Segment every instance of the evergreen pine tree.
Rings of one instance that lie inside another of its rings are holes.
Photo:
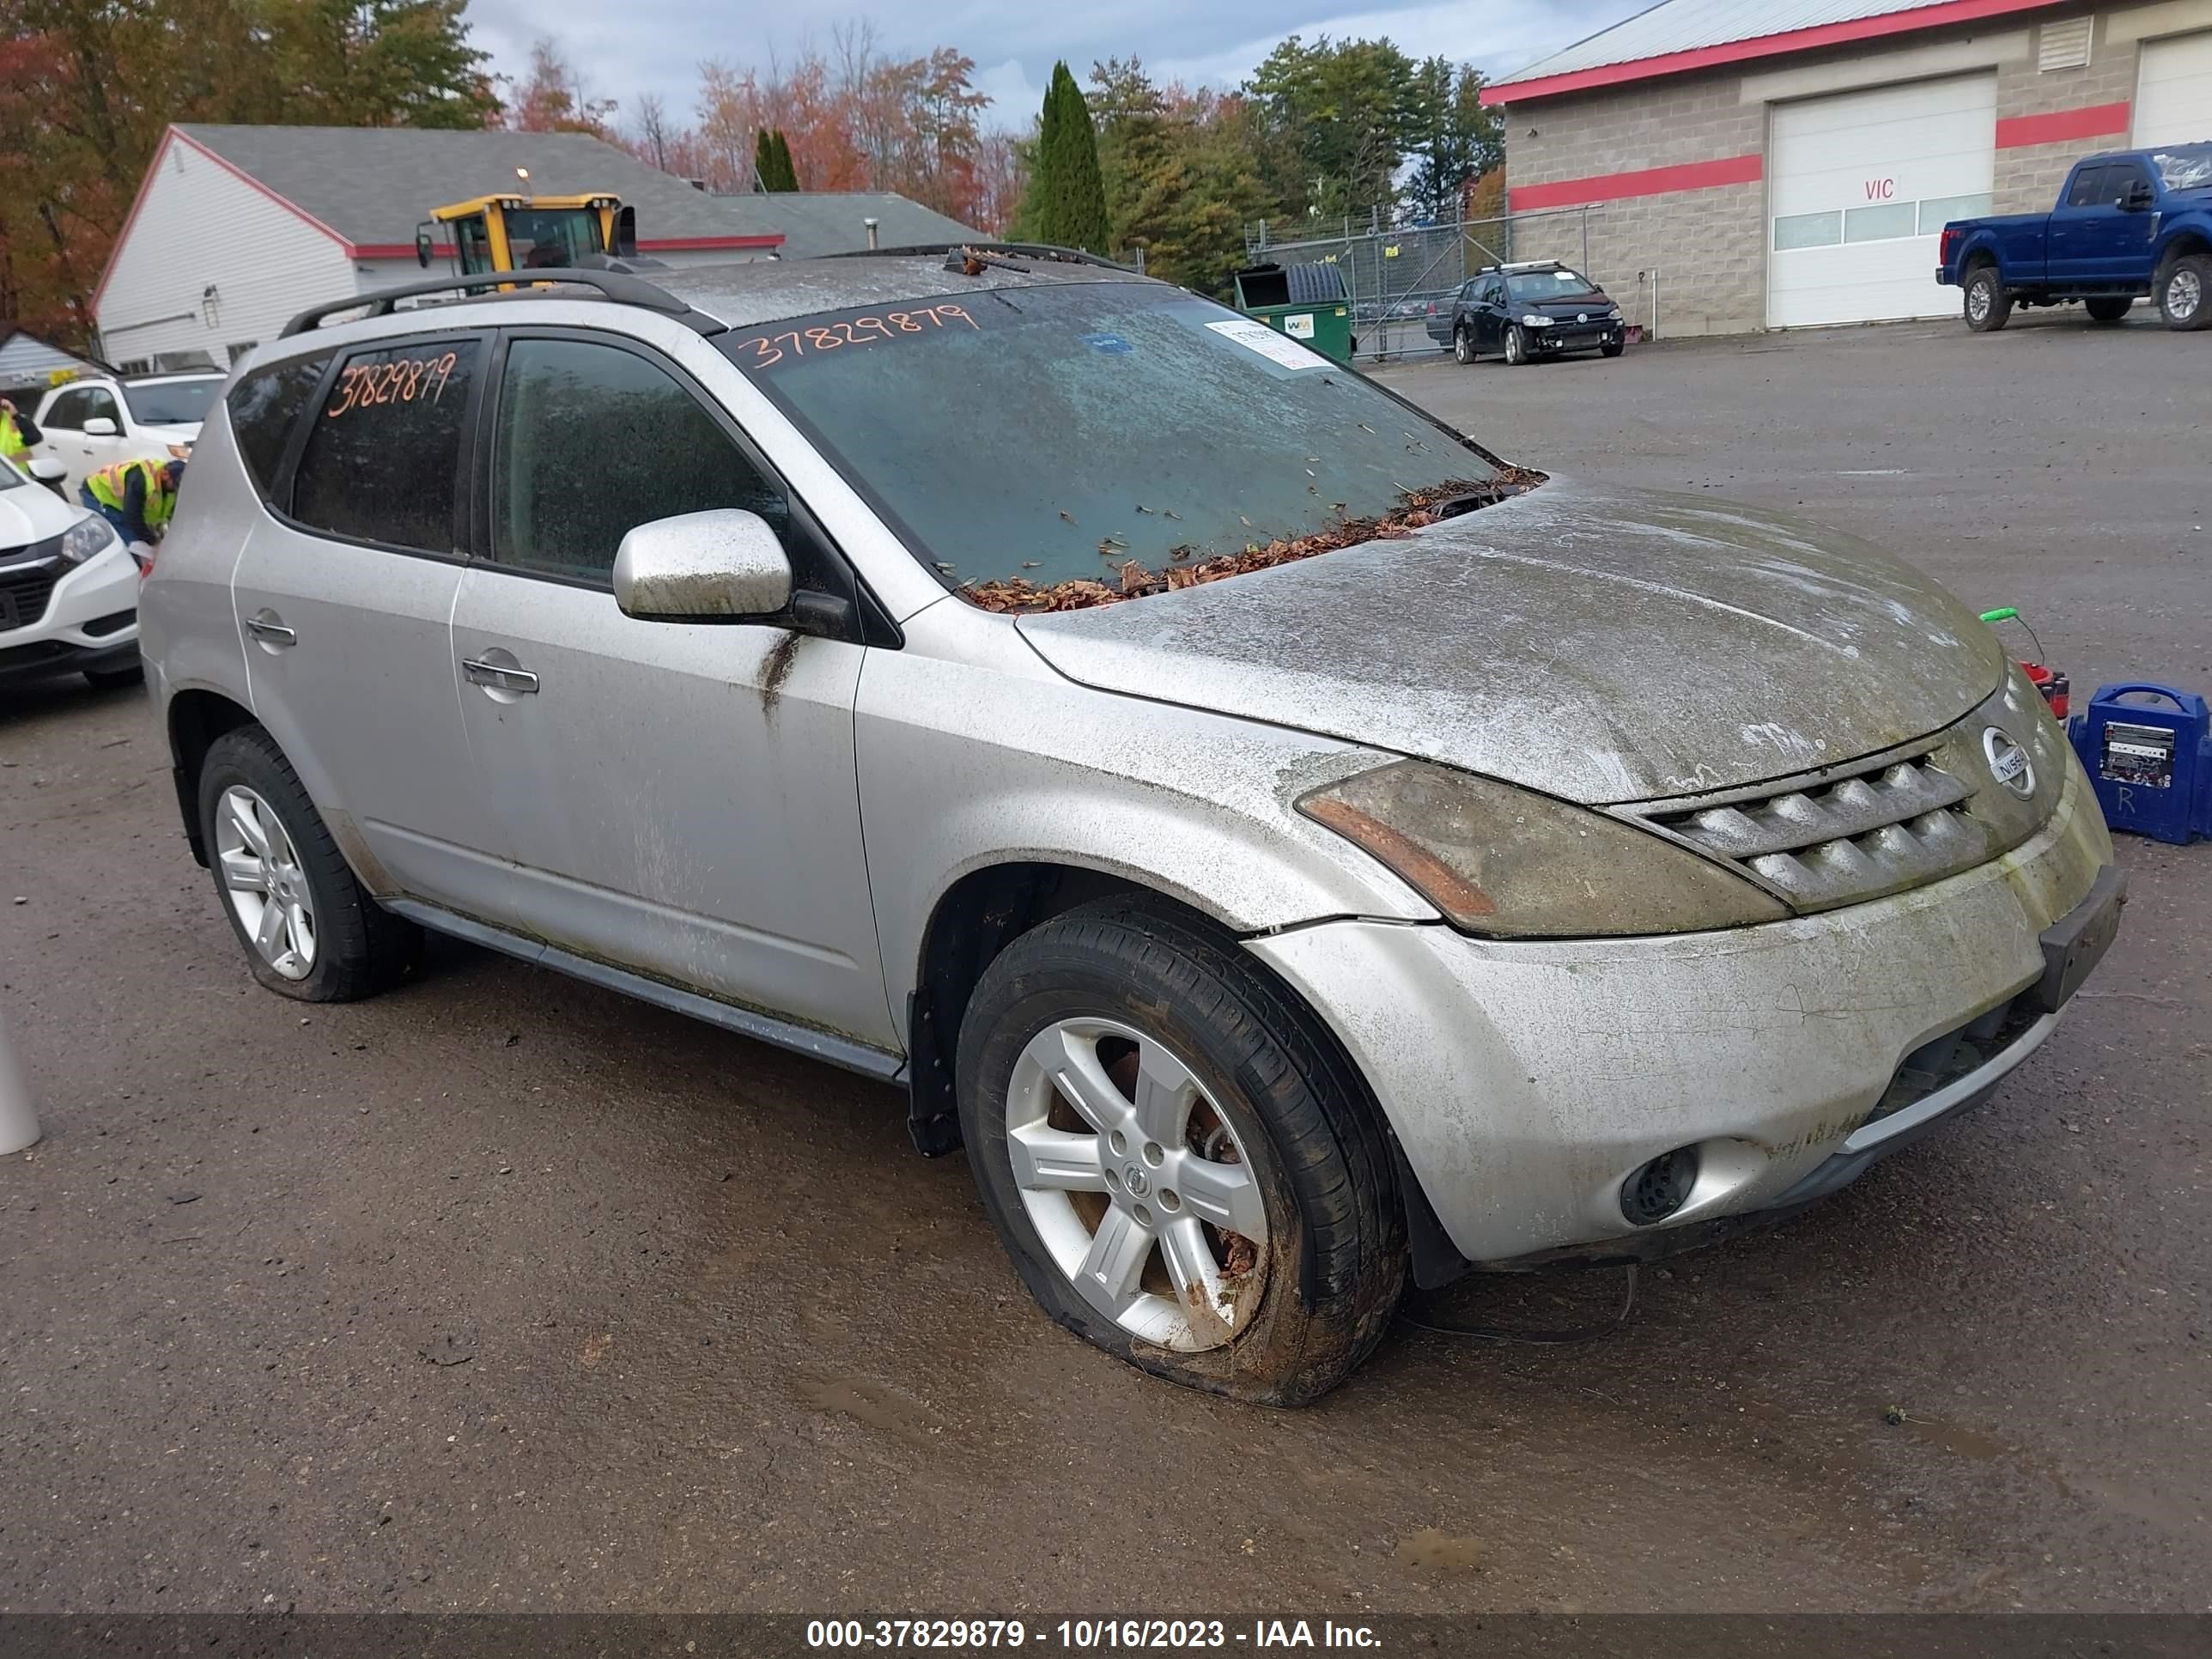
[[[1110,234],[1095,131],[1087,105],[1064,60],[1056,64],[1042,106],[1030,182],[1016,221],[1018,238],[1105,252]]]

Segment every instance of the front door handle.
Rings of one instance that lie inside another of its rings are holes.
[[[518,666],[474,658],[462,659],[464,676],[469,682],[495,691],[503,691],[514,694],[536,694],[539,689],[538,676]]]
[[[256,641],[272,649],[289,647],[296,643],[296,631],[281,622],[273,612],[264,611],[245,620],[245,629]]]

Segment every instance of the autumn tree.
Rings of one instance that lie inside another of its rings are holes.
[[[80,349],[89,343],[89,297],[145,169],[168,125],[183,121],[481,127],[501,109],[483,54],[470,45],[463,0],[12,0],[0,42],[0,313]]]
[[[1031,173],[1018,220],[1019,234],[1025,239],[1104,253],[1112,235],[1100,165],[1097,133],[1089,106],[1064,60],[1056,64],[1042,104]]]
[[[1255,114],[1243,98],[1212,91],[1157,87],[1136,60],[1110,60],[1092,66],[1091,104],[1098,122],[1100,163],[1115,251],[1127,256],[1140,248],[1147,271],[1169,281],[1218,295],[1227,291],[1230,274],[1245,261],[1244,227],[1275,210],[1255,163]]]
[[[615,100],[589,96],[580,74],[568,60],[559,43],[548,36],[532,43],[528,70],[513,87],[507,113],[507,125],[516,131],[572,131],[610,137],[609,123],[617,107]]]

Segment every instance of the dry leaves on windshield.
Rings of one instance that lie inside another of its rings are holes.
[[[1252,544],[1240,552],[1187,563],[1194,550],[1186,546],[1171,550],[1170,568],[1156,572],[1133,558],[1118,565],[1114,583],[1080,578],[1043,586],[1017,577],[965,584],[957,590],[969,602],[996,612],[1041,613],[1080,610],[1205,584],[1375,540],[1403,538],[1437,520],[1438,505],[1472,496],[1485,507],[1544,482],[1546,474],[1508,466],[1486,482],[1452,480],[1407,495],[1400,507],[1376,518],[1346,520],[1305,536]]]

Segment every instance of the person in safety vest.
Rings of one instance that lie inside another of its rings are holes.
[[[28,415],[19,413],[11,400],[0,397],[0,460],[17,461],[41,440],[42,433]]]
[[[89,475],[79,491],[82,502],[110,521],[126,543],[153,544],[160,539],[174,512],[178,490],[185,465],[180,458],[166,460],[140,459],[113,464]]]

